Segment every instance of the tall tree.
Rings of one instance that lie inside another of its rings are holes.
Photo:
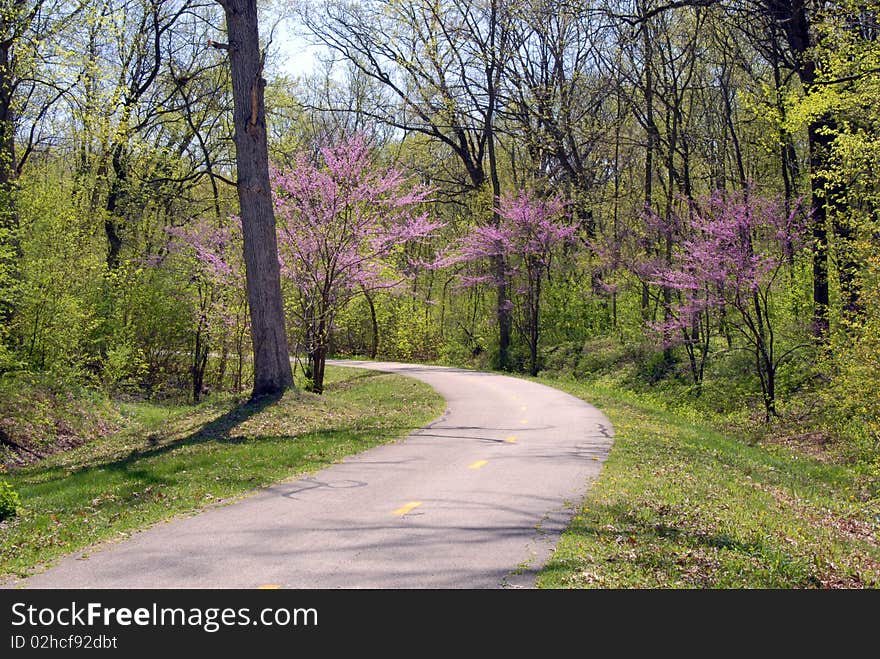
[[[497,116],[501,101],[501,84],[510,52],[509,14],[513,4],[495,0],[467,1],[463,0],[400,2],[396,0],[374,0],[357,3],[329,0],[301,11],[302,21],[320,43],[380,85],[384,93],[375,97],[370,108],[359,108],[367,117],[407,133],[420,133],[452,150],[466,175],[455,172],[446,181],[442,172],[432,172],[431,183],[453,184],[466,191],[488,190],[492,198],[488,223],[500,224],[497,208],[501,192],[497,153]],[[499,341],[498,367],[508,368],[511,326],[506,278],[498,276],[496,312]],[[500,257],[494,265],[500,275],[505,265]]]
[[[21,257],[18,233],[19,222],[14,200],[16,182],[26,162],[42,136],[43,120],[49,111],[68,90],[67,84],[47,70],[53,65],[54,37],[83,7],[78,3],[66,3],[62,0],[3,0],[0,4],[0,319],[8,322],[15,308],[15,295],[9,284],[18,279],[18,261]]]
[[[305,369],[311,391],[322,394],[325,363],[336,314],[353,298],[363,294],[370,301],[370,291],[394,288],[418,267],[400,252],[408,244],[421,242],[434,234],[441,225],[431,221],[421,207],[430,192],[422,187],[415,187],[398,171],[378,168],[361,135],[321,149],[323,168],[312,166],[307,153],[300,154],[289,172],[274,172],[275,203],[278,216],[283,274],[292,285],[295,302],[292,311],[308,361]],[[393,261],[404,258],[404,264],[395,267]]]
[[[799,239],[803,230],[798,225],[798,211],[786,212],[784,202],[759,197],[750,189],[731,194],[715,193],[694,203],[687,217],[680,218],[686,238],[669,266],[660,267],[655,275],[667,286],[683,293],[672,314],[665,319],[662,329],[665,337],[672,337],[668,330],[683,331],[684,341],[691,341],[690,327],[707,311],[727,309],[730,323],[743,339],[754,361],[754,372],[760,382],[766,422],[777,415],[777,379],[780,366],[797,351],[798,346],[785,351],[780,350],[779,316],[774,313],[774,299],[785,265],[790,259],[790,250],[800,248]],[[703,374],[694,372],[695,382],[699,382]]]
[[[221,46],[228,50],[230,59],[234,109],[234,139],[236,150],[237,182],[244,247],[244,256],[254,358],[254,384],[252,397],[278,394],[294,385],[287,340],[281,291],[275,216],[272,202],[269,172],[263,72],[264,56],[260,50],[256,0],[217,0],[225,11],[229,43]]]
[[[520,306],[520,329],[529,348],[529,374],[536,376],[539,370],[539,345],[543,279],[549,276],[552,262],[565,245],[571,244],[578,228],[563,222],[562,217],[565,204],[560,197],[541,199],[528,190],[522,190],[516,195],[503,196],[498,212],[502,219],[501,225],[476,227],[460,241],[457,254],[450,258],[450,262],[476,262],[476,272],[467,272],[461,279],[466,286],[493,280],[498,275],[493,267],[486,272],[479,269],[480,261],[493,262],[499,255],[503,255],[510,287],[517,293],[518,303],[510,306]]]
[[[837,119],[829,108],[812,116],[807,125],[808,164],[811,188],[810,218],[811,222],[813,276],[814,332],[817,338],[824,339],[828,333],[830,296],[829,281],[829,221],[834,219],[845,193],[839,182],[829,177],[832,144],[837,128]],[[759,0],[757,4],[758,12],[765,22],[765,26],[756,37],[772,57],[781,57],[785,63],[796,75],[806,95],[811,94],[820,82],[821,75],[820,62],[815,58],[818,41],[817,22],[823,3],[818,0]],[[839,269],[846,305],[855,305],[855,288],[849,278],[850,268],[848,263]],[[841,225],[836,223],[834,228],[841,229]]]
[[[199,44],[188,55],[183,52],[192,36],[191,27],[186,25],[197,13],[199,0],[107,0],[94,8],[88,25],[89,41],[84,82],[86,87],[83,105],[91,116],[83,121],[92,123],[87,131],[95,133],[95,168],[101,183],[95,191],[102,207],[107,248],[107,269],[114,272],[120,266],[130,227],[129,216],[141,214],[136,189],[141,179],[153,179],[150,173],[138,175],[135,171],[139,139],[157,140],[168,137],[162,125],[172,116],[177,120],[176,106],[183,105],[187,117],[186,86],[180,80],[194,77],[217,63],[212,62],[204,44]],[[178,151],[174,144],[157,145]],[[190,182],[201,176],[200,172],[189,176]]]

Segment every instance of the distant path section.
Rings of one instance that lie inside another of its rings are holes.
[[[333,361],[338,365],[378,370],[413,377],[429,384],[448,400],[445,416],[400,442],[373,448],[300,480],[279,483],[238,502],[150,528],[122,542],[61,560],[57,566],[19,585],[42,588],[474,588],[533,587],[536,571],[546,562],[581,498],[597,475],[612,443],[612,427],[604,415],[591,405],[556,389],[515,377],[443,367],[381,362]]]

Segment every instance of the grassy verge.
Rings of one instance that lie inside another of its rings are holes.
[[[399,438],[441,414],[444,404],[442,398],[426,385],[409,378],[352,369],[329,368],[325,396],[293,392],[268,405],[243,405],[230,398],[188,408],[135,404],[124,407],[128,429],[4,475],[22,497],[22,514],[0,525],[0,577],[25,576],[44,563],[97,542],[121,538],[148,525],[219,502],[228,501],[267,484],[313,472],[350,454]]]
[[[35,462],[53,453],[67,450],[119,429],[121,424],[118,412],[107,397],[79,385],[75,382],[47,374],[19,373],[0,374],[0,474],[4,467],[16,467]]]
[[[664,410],[648,396],[641,396],[598,384],[553,379],[542,381],[596,404],[607,414],[615,427],[615,444],[600,476],[539,578],[540,588],[810,588],[814,587],[873,588],[880,586],[880,496],[875,478],[851,465],[831,464],[780,446],[761,447],[724,435],[699,419]]]

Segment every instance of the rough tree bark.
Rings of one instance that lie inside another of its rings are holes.
[[[5,270],[9,279],[18,280],[19,276],[18,264],[21,258],[21,249],[18,237],[19,222],[14,200],[14,193],[16,174],[16,160],[15,140],[16,120],[13,105],[13,95],[16,85],[13,57],[13,50],[18,30],[15,22],[23,19],[16,14],[22,11],[19,3],[15,3],[9,8],[4,3],[4,10],[0,10],[0,260],[0,271]],[[15,301],[14,296],[1,295],[0,300],[0,323],[8,323],[14,314]]]
[[[834,118],[828,111],[810,121],[808,128],[807,139],[811,195],[810,203],[812,238],[814,325],[813,331],[817,339],[825,341],[829,330],[829,243],[828,228],[829,210],[833,213],[842,191],[829,180],[826,170],[835,126]],[[780,31],[791,56],[790,64],[794,69],[807,95],[815,85],[818,76],[817,63],[812,52],[815,45],[814,27],[811,23],[816,4],[807,0],[762,0],[761,8]]]
[[[237,184],[242,224],[247,287],[254,358],[254,382],[252,398],[276,394],[293,386],[282,301],[275,221],[268,167],[268,154],[264,97],[263,60],[259,45],[256,0],[217,0],[225,11],[229,44],[214,44],[229,50],[234,108],[234,141],[236,149]]]
[[[497,60],[496,33],[498,26],[498,8],[496,0],[492,0],[489,7],[489,37],[485,49],[485,72],[487,95],[484,130],[486,138],[489,168],[492,187],[492,215],[495,226],[500,225],[500,218],[497,210],[500,202],[501,186],[498,170],[495,143],[496,137],[494,119],[498,103],[498,86],[503,69]],[[499,256],[495,260],[497,304],[496,311],[499,330],[498,368],[507,371],[510,367],[510,351],[512,319],[509,303],[509,284],[505,275],[505,263],[503,257]]]

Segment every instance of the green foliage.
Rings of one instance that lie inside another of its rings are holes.
[[[49,371],[81,371],[96,359],[98,346],[93,342],[101,324],[100,312],[103,290],[103,265],[93,226],[82,221],[77,213],[70,184],[63,179],[60,172],[48,168],[23,179],[17,201],[19,210],[22,257],[19,264],[20,279],[17,312],[11,323],[11,343],[20,359],[31,368]]]
[[[435,361],[446,345],[439,335],[432,309],[423,306],[399,291],[386,292],[373,292],[372,296],[378,330],[378,354],[384,358],[405,361],[419,360],[426,361]],[[348,303],[335,319],[334,351],[343,354],[369,355],[374,339],[369,303],[364,296],[359,296]]]
[[[589,263],[579,263],[564,273],[557,273],[544,284],[544,303],[541,316],[543,343],[550,346],[571,341],[594,339],[606,334],[611,329],[612,315],[610,295],[593,294]]]
[[[880,382],[877,377],[880,372],[880,315],[873,309],[861,325],[840,334],[833,362],[834,375],[828,387],[821,391],[821,399],[824,404],[824,424],[835,436],[844,438],[845,451],[849,458],[880,465]],[[858,341],[852,341],[853,335],[858,336]]]
[[[6,480],[0,480],[0,521],[16,515],[21,505],[20,499],[18,494]]]
[[[544,354],[544,374],[550,377],[558,377],[589,380],[609,376],[624,382],[639,382],[639,378],[633,375],[657,354],[654,346],[646,342],[621,343],[609,337],[579,342],[574,341],[560,344],[547,349]]]
[[[452,365],[473,367],[479,369],[485,369],[489,367],[489,355],[482,346],[490,343],[483,336],[477,336],[467,340],[456,340],[448,336],[441,345],[437,358],[440,363]]]
[[[106,387],[111,390],[116,390],[129,379],[141,377],[147,372],[148,366],[137,347],[126,341],[120,341],[109,347],[102,362],[101,378]]]
[[[0,223],[0,309],[8,309],[13,306],[19,291],[19,284],[14,267],[16,259],[15,243],[18,238],[14,231]],[[0,198],[0,205],[8,201]],[[0,336],[0,341],[5,337]]]
[[[829,385],[818,392],[822,413],[817,424],[822,431],[844,440],[845,452],[852,459],[875,465],[880,459],[880,381],[877,376],[880,365],[880,252],[877,241],[880,229],[880,191],[877,173],[880,169],[880,80],[880,42],[870,38],[859,28],[863,21],[876,20],[878,3],[846,3],[821,16],[819,44],[815,53],[821,64],[823,82],[804,97],[798,109],[803,116],[809,117],[827,109],[834,113],[836,123],[828,128],[832,139],[831,154],[824,174],[837,188],[839,209],[835,218],[835,262],[842,274],[851,277],[859,296],[859,311],[839,314],[838,329],[822,362]]]
[[[102,384],[110,389],[136,389],[142,386],[153,395],[161,395],[167,388],[174,389],[186,386],[189,342],[193,319],[197,314],[191,284],[172,268],[122,267],[113,276],[107,300],[112,300],[113,308],[106,313],[105,330],[102,364]]]

